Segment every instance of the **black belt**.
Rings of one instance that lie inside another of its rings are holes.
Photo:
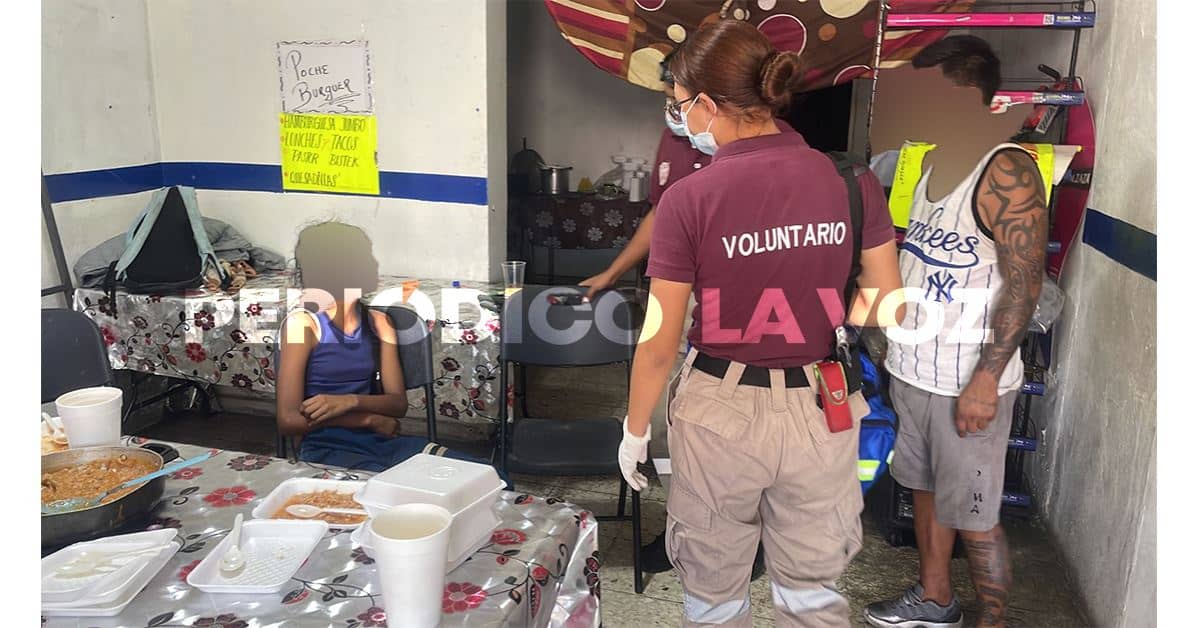
[[[714,357],[698,352],[693,360],[693,367],[716,378],[723,378],[728,370],[731,363],[729,360]],[[757,366],[746,365],[742,375],[739,381],[739,385],[745,385],[768,388],[771,386],[769,369]],[[803,367],[789,367],[778,370],[783,370],[785,387],[790,388],[802,388],[810,386]]]
[[[710,356],[698,351],[691,366],[716,378],[723,378],[728,370],[731,363],[729,360]],[[746,364],[738,384],[766,388],[770,388],[770,369]],[[802,388],[809,387],[809,383],[804,367],[788,367],[782,369],[784,376],[784,384],[786,388]],[[851,394],[861,389],[861,369],[859,364],[852,364],[846,373]]]

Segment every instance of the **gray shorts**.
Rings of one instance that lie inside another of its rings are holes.
[[[1006,455],[1014,404],[1019,392],[1015,391],[1001,395],[997,407],[997,417],[983,430],[960,438],[955,425],[956,397],[933,394],[893,377],[890,386],[893,405],[898,415],[899,428],[891,471],[898,483],[910,489],[934,493],[936,519],[940,524],[954,529],[981,532],[987,531],[998,525],[1003,490]]]

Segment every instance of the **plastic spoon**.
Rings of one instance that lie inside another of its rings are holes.
[[[131,487],[137,486],[150,480],[199,463],[209,459],[219,451],[214,449],[195,457],[168,465],[154,472],[127,481],[93,498],[86,498],[82,497],[59,500],[43,505],[40,512],[44,515],[54,515],[92,507],[99,504],[110,495]]]
[[[159,553],[165,545],[154,545],[154,546],[133,550],[109,552],[82,552],[77,558],[57,568],[54,572],[56,576],[67,579],[87,577],[93,575],[115,571],[129,564],[127,563],[119,565],[115,564],[118,559],[129,559]]]
[[[363,510],[347,508],[337,508],[321,507],[305,504],[293,504],[286,507],[286,512],[294,516],[307,519],[316,517],[323,513],[347,515],[358,515],[365,516],[369,513]]]
[[[52,441],[58,444],[68,444],[68,440],[66,436],[65,432],[61,426],[55,424],[52,417],[48,413],[42,412],[42,420],[44,425],[48,430],[51,436]]]
[[[243,517],[242,513],[238,513],[235,519],[234,525],[230,534],[231,542],[230,546],[220,560],[219,566],[219,570],[222,576],[228,579],[235,577],[244,569],[246,561],[244,555],[240,549],[240,539],[243,521]]]

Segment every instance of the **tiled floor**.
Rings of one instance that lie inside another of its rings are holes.
[[[1010,626],[1032,628],[1085,626],[1068,588],[1063,568],[1045,535],[1034,521],[1006,521],[1016,575],[1008,617]],[[645,590],[642,595],[634,594],[632,560],[633,545],[631,524],[601,524],[602,606],[605,627],[678,626],[682,610],[682,592],[679,580],[673,572],[646,575]],[[863,607],[870,602],[897,594],[916,578],[917,556],[915,548],[893,548],[884,541],[879,523],[869,512],[864,517],[864,547],[837,584],[852,604],[851,618],[853,626],[866,626],[861,617]],[[589,478],[547,478],[518,476],[515,480],[519,490],[564,499],[599,514],[615,512],[618,488],[616,480]],[[650,541],[665,528],[665,490],[655,481],[642,497],[643,543]],[[755,626],[773,626],[769,577],[765,576],[751,584],[751,600]],[[953,564],[956,593],[966,606],[968,623],[974,619],[974,594],[970,586],[965,559],[955,559]]]
[[[1066,573],[1046,535],[1036,522],[1010,520],[1007,525],[1015,574],[1008,625],[1029,628],[1085,626],[1067,584]],[[681,585],[674,573],[648,574],[644,595],[634,594],[632,570],[632,530],[629,523],[601,523],[600,537],[603,617],[606,628],[678,626],[682,611]],[[530,413],[546,416],[552,412],[565,418],[585,416],[621,416],[624,412],[623,368],[530,372]],[[864,516],[864,546],[838,584],[852,604],[852,625],[863,626],[861,615],[864,604],[899,593],[916,578],[917,554],[914,548],[893,548],[884,541],[879,523],[869,507]],[[222,413],[208,418],[190,412],[139,431],[146,436],[265,454],[274,452],[273,418]],[[619,484],[615,478],[533,477],[514,477],[519,490],[547,497],[558,497],[601,515],[615,512]],[[654,480],[643,496],[643,542],[649,542],[664,529],[666,492]],[[769,578],[764,576],[750,585],[755,626],[773,626]],[[974,599],[963,558],[953,561],[956,592],[968,610],[968,626],[974,615]],[[446,443],[479,454],[488,446],[484,443]],[[665,438],[656,438],[654,447],[665,449]]]

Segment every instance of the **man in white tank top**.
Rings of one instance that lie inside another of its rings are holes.
[[[869,605],[864,614],[871,625],[903,628],[961,626],[963,616],[950,584],[950,561],[956,533],[962,536],[979,602],[978,626],[1002,626],[1012,576],[1005,535],[999,521],[1008,435],[1014,402],[1023,381],[1019,349],[1038,299],[1043,275],[1048,221],[1045,192],[1034,160],[1021,147],[980,131],[975,138],[943,131],[939,138],[936,126],[917,139],[940,145],[925,159],[925,171],[915,191],[909,224],[899,256],[908,307],[901,328],[890,330],[886,366],[892,377],[892,398],[900,420],[892,470],[896,481],[914,491],[914,518],[920,558],[920,581],[898,598]],[[999,61],[983,39],[954,35],[927,47],[913,61],[913,67],[941,74],[960,89],[930,105],[959,122],[990,115],[987,107],[1000,81]]]

